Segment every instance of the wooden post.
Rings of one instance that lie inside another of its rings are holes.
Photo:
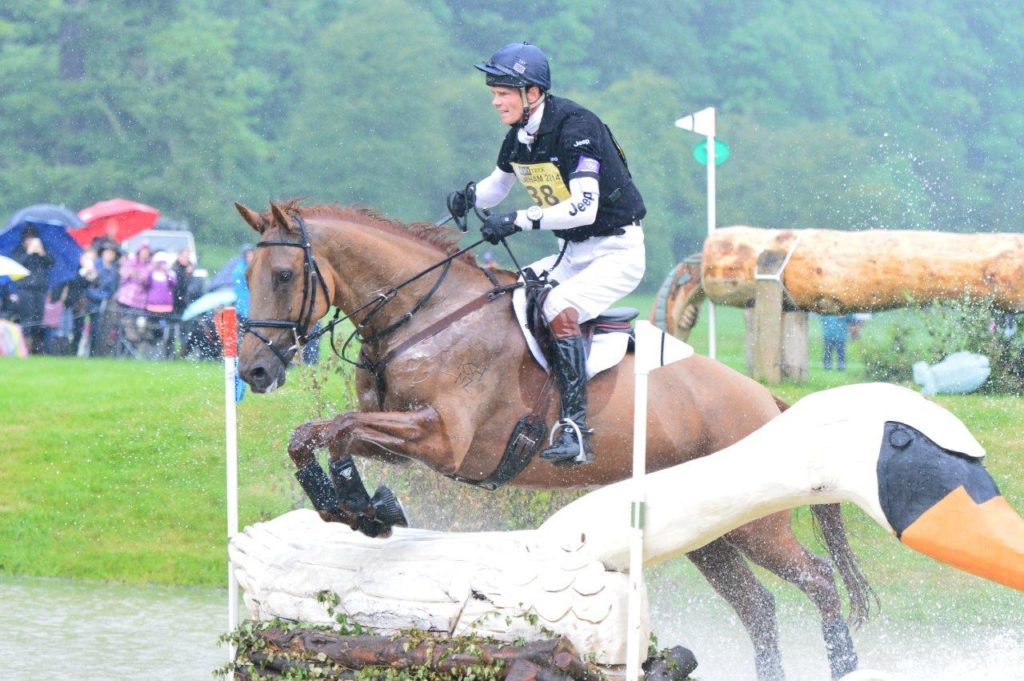
[[[808,315],[806,311],[783,311],[782,320],[781,372],[783,378],[794,382],[801,383],[807,381],[809,360],[808,349]],[[748,375],[754,376],[754,358],[757,345],[755,314],[754,307],[744,308],[744,323],[745,335],[744,350],[745,370]]]
[[[781,281],[781,271],[787,254],[780,250],[766,250],[759,254],[756,267],[755,326],[754,368],[753,377],[757,380],[763,380],[769,383],[779,383],[782,378],[782,328],[783,292]]]
[[[807,380],[808,372],[808,312],[800,310],[794,311],[784,311],[782,315],[781,371],[784,379],[801,384]]]

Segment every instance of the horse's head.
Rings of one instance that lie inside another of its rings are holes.
[[[297,351],[305,341],[311,326],[327,312],[331,301],[330,290],[314,259],[308,229],[297,208],[290,204],[283,208],[271,202],[271,213],[262,215],[236,203],[236,208],[247,223],[261,235],[256,251],[246,273],[250,297],[249,319],[245,323],[246,332],[239,348],[239,373],[255,392],[269,392],[285,383],[287,367]]]

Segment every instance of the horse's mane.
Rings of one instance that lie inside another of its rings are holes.
[[[289,215],[299,215],[305,218],[326,218],[347,221],[413,238],[436,248],[447,255],[455,254],[460,248],[459,241],[460,231],[426,222],[404,223],[388,217],[373,209],[357,206],[342,206],[335,204],[300,205],[303,199],[299,197],[278,204],[279,208]],[[476,267],[476,260],[470,251],[458,258]]]

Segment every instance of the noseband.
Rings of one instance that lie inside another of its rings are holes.
[[[245,332],[253,335],[268,347],[282,363],[283,367],[287,367],[298,348],[320,335],[309,336],[309,328],[312,322],[317,300],[317,283],[326,301],[330,304],[330,293],[313,256],[307,228],[301,215],[294,215],[301,234],[301,242],[277,240],[262,241],[256,244],[256,248],[267,247],[288,247],[303,249],[303,294],[299,321],[269,319],[250,319],[244,325]],[[279,350],[270,339],[254,328],[290,329],[294,337],[292,345],[283,351]]]

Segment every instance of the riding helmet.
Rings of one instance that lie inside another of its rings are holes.
[[[493,55],[488,62],[474,65],[476,68],[486,74],[486,84],[490,86],[520,88],[536,85],[543,91],[549,91],[551,84],[550,70],[547,58],[538,47],[524,42],[508,44]]]

